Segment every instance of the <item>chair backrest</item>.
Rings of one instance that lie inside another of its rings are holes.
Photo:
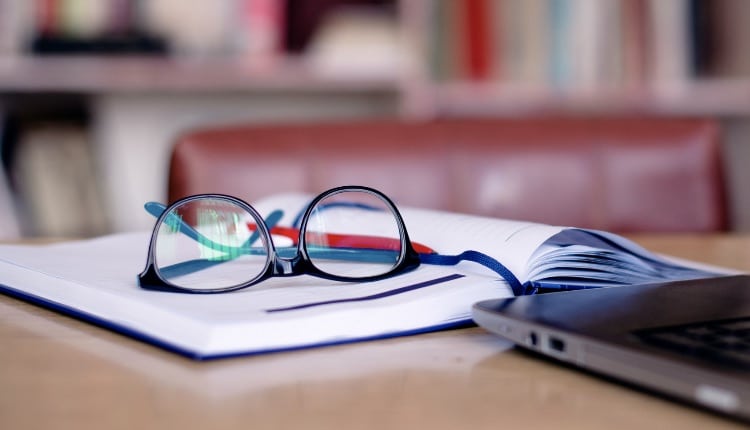
[[[461,119],[426,122],[405,122],[385,120],[371,122],[241,126],[192,131],[179,138],[172,153],[169,182],[169,201],[191,194],[222,192],[250,201],[277,192],[298,191],[316,193],[337,185],[354,184],[373,186],[391,196],[397,204],[621,232],[716,231],[727,229],[727,215],[720,149],[720,131],[716,121],[701,119],[577,118],[537,119]]]

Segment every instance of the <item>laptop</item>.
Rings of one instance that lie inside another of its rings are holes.
[[[741,275],[716,278],[560,292],[483,301],[474,305],[472,312],[477,324],[525,349],[677,399],[743,420],[750,420],[750,276]]]

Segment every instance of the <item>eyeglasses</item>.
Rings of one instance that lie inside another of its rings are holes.
[[[380,280],[415,269],[420,263],[452,265],[464,260],[475,261],[493,270],[510,282],[514,292],[523,294],[521,284],[507,268],[487,255],[472,250],[453,256],[440,255],[424,245],[411,242],[400,213],[392,201],[382,193],[372,188],[360,186],[346,186],[331,189],[314,198],[295,224],[298,228],[277,226],[284,213],[272,210],[264,219],[256,209],[240,199],[220,194],[204,194],[191,196],[177,201],[167,207],[157,203],[146,203],[146,209],[157,218],[150,241],[146,269],[138,276],[139,284],[143,289],[190,293],[215,293],[232,291],[248,287],[275,276],[293,276],[306,274],[337,281],[360,282]]]
[[[196,195],[177,201],[165,209],[158,218],[151,239],[146,269],[138,276],[141,288],[190,292],[225,292],[248,287],[273,276],[291,276],[305,274],[338,281],[374,281],[417,268],[421,260],[408,237],[402,217],[391,200],[379,191],[367,187],[349,186],[331,189],[317,196],[307,208],[297,229],[267,226],[278,221],[278,214],[272,213],[266,221],[252,206],[234,197],[215,194]],[[288,238],[283,246],[276,246],[272,238]]]

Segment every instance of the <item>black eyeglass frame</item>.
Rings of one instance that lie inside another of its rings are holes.
[[[409,238],[402,216],[391,199],[376,189],[364,186],[349,185],[332,188],[320,194],[311,201],[306,208],[299,227],[299,234],[295,256],[291,258],[285,258],[278,255],[269,230],[261,215],[250,205],[244,201],[232,196],[221,194],[201,194],[185,197],[170,204],[162,213],[157,220],[150,239],[146,267],[142,273],[138,275],[139,286],[144,289],[159,291],[204,294],[220,293],[234,291],[249,287],[272,277],[284,277],[304,275],[310,275],[325,279],[344,282],[369,282],[388,278],[417,268],[420,264],[420,258]],[[164,221],[174,208],[196,200],[212,199],[210,198],[228,201],[245,210],[255,218],[258,232],[267,248],[265,268],[254,278],[246,282],[224,288],[210,289],[194,289],[175,285],[162,277],[155,263],[155,254],[158,232]],[[397,221],[400,238],[401,252],[395,265],[388,271],[382,274],[363,277],[350,277],[331,274],[317,268],[310,258],[307,248],[305,234],[310,216],[321,201],[327,198],[345,192],[362,192],[371,194],[381,199],[391,211]]]

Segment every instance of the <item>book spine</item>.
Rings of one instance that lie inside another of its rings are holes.
[[[37,0],[36,3],[35,13],[36,17],[36,34],[43,36],[49,36],[55,34],[58,30],[59,0]]]
[[[622,2],[621,17],[622,36],[621,45],[624,79],[624,85],[629,88],[639,89],[646,84],[648,66],[646,53],[648,48],[648,44],[650,28],[647,24],[647,19],[646,0],[629,0]]]
[[[110,6],[105,17],[106,20],[107,32],[111,34],[126,34],[136,31],[136,18],[137,20],[136,11],[137,3],[133,0],[109,0]]]
[[[429,36],[427,50],[430,76],[438,82],[446,79],[448,74],[447,69],[449,60],[448,49],[449,43],[447,40],[449,21],[447,13],[447,9],[446,0],[435,0],[429,3]]]
[[[25,224],[23,228],[28,235],[35,236],[62,237],[84,237],[102,234],[107,228],[95,174],[94,163],[91,152],[91,143],[87,132],[81,124],[61,122],[41,122],[27,126],[22,132],[13,168],[13,173]]]
[[[570,0],[550,0],[550,39],[549,43],[550,47],[550,80],[553,86],[560,88],[564,88],[570,85],[572,78],[572,57],[573,47],[571,39],[571,4]]]
[[[713,38],[710,42],[711,52],[708,68],[710,74],[720,77],[747,77],[750,73],[750,24],[750,1],[728,1],[711,2],[708,6],[711,19],[711,33]]]
[[[285,14],[284,2],[276,0],[241,0],[239,15],[241,21],[238,26],[238,41],[240,54],[247,58],[258,60],[270,58],[281,53],[283,46]]]
[[[440,0],[441,4],[441,14],[444,27],[445,35],[442,39],[444,43],[442,47],[442,70],[441,77],[446,81],[466,79],[467,75],[465,56],[465,50],[467,33],[466,28],[465,8],[463,2],[458,2],[451,0]]]
[[[24,54],[27,48],[28,38],[35,29],[34,16],[36,4],[28,1],[6,0],[0,0],[0,55],[20,55]]]
[[[649,0],[648,5],[649,20],[652,38],[649,45],[651,46],[649,63],[651,67],[650,77],[655,85],[665,84],[669,85],[682,83],[691,77],[690,66],[689,5],[688,0]]]
[[[539,87],[546,86],[549,82],[549,69],[551,48],[549,43],[550,39],[549,32],[549,3],[545,0],[517,0],[519,9],[519,24],[518,28],[520,44],[520,64],[519,77],[524,86]]]
[[[486,0],[465,0],[462,4],[465,9],[464,18],[466,34],[465,43],[465,59],[467,75],[468,79],[475,81],[481,81],[489,79],[490,75],[492,60],[491,59],[492,52],[490,36],[490,6]]]

